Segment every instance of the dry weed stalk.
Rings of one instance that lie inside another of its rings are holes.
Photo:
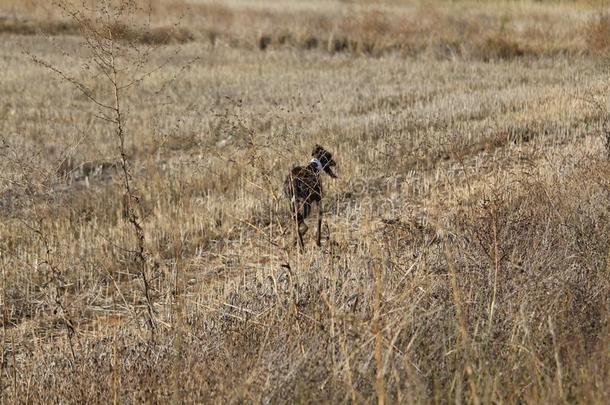
[[[78,28],[83,40],[81,51],[88,53],[86,62],[82,65],[80,77],[56,66],[27,51],[34,62],[49,70],[71,85],[90,102],[94,109],[93,115],[108,124],[112,129],[118,154],[118,163],[123,192],[123,216],[132,229],[136,242],[135,248],[126,248],[133,256],[133,261],[143,285],[143,292],[146,304],[146,318],[151,338],[154,339],[156,327],[155,312],[150,282],[150,278],[157,270],[159,265],[152,257],[147,247],[147,240],[142,215],[143,210],[140,193],[134,179],[133,168],[134,162],[128,151],[129,126],[128,121],[129,107],[127,106],[129,97],[147,78],[161,70],[167,62],[156,65],[151,64],[152,55],[157,48],[143,44],[137,38],[123,35],[122,32],[131,28],[119,29],[117,24],[125,22],[135,24],[135,15],[143,10],[137,0],[103,0],[91,5],[84,2],[78,6],[68,1],[59,0],[55,4],[72,22]],[[101,80],[102,91],[87,84],[92,80]],[[159,91],[165,89],[166,81]],[[146,25],[150,29],[150,19]]]
[[[374,319],[373,331],[375,338],[374,353],[376,369],[376,382],[375,387],[377,395],[377,403],[380,405],[385,405],[385,395],[384,368],[382,352],[383,337],[382,334],[383,329],[382,322],[381,305],[383,284],[382,275],[382,270],[379,264],[375,263],[373,268],[375,284],[374,291],[373,307]]]

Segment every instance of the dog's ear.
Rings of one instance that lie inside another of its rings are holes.
[[[324,148],[318,144],[316,144],[312,152],[312,156],[315,157],[319,156],[320,155],[324,152]]]

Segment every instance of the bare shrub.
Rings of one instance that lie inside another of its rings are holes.
[[[59,2],[58,6],[78,29],[83,38],[83,49],[89,53],[89,59],[83,69],[83,73],[97,76],[101,74],[104,79],[98,89],[91,88],[87,78],[74,76],[31,54],[33,61],[51,71],[67,84],[71,85],[90,102],[95,111],[92,115],[108,125],[113,134],[117,152],[116,162],[96,164],[84,163],[79,166],[77,178],[89,178],[92,173],[113,167],[120,173],[122,188],[122,208],[123,218],[131,226],[135,246],[124,248],[141,279],[146,306],[148,328],[153,339],[156,328],[155,311],[153,307],[150,278],[158,269],[158,265],[149,252],[144,221],[145,210],[133,171],[133,160],[128,150],[127,143],[131,134],[128,123],[128,95],[136,89],[148,77],[163,66],[152,66],[150,59],[154,48],[141,46],[137,44],[157,45],[170,41],[170,32],[181,32],[176,29],[169,31],[149,31],[149,36],[139,34],[138,28],[133,28],[119,21],[132,19],[134,14],[139,11],[137,2],[125,0],[116,4],[111,1],[98,2],[95,6],[82,5],[77,7],[68,2]],[[71,158],[67,157],[58,168],[59,174],[69,174],[74,170],[71,166]]]

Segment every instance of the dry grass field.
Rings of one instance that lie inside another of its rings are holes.
[[[82,11],[102,2],[64,2],[64,10],[43,1],[0,0],[0,302],[1,306],[0,403],[562,403],[603,404],[610,395],[610,110],[610,11],[603,2],[547,1],[446,1],[150,0],[124,10],[124,17],[100,22],[110,44],[128,50],[117,57],[116,77],[94,62],[109,56],[87,43],[87,31],[64,11]],[[315,247],[313,218],[302,255],[293,243],[288,202],[282,194],[282,181],[293,165],[306,163],[316,142],[334,152],[339,179],[324,178],[326,209],[321,248]],[[119,90],[123,149],[114,117],[113,77],[132,84]],[[130,189],[126,191],[122,155],[129,171]]]

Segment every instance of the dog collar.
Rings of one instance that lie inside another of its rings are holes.
[[[313,162],[316,166],[319,172],[323,170],[323,167],[321,163],[317,158],[313,158],[311,161],[312,164]]]

